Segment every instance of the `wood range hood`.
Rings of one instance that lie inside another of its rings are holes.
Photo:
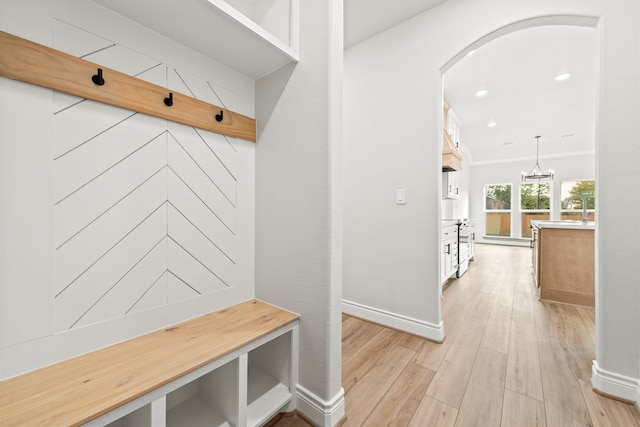
[[[450,105],[447,100],[443,98],[443,136],[442,159],[442,172],[461,171],[462,169],[462,156],[458,148],[447,131],[448,117],[448,112],[450,108]]]

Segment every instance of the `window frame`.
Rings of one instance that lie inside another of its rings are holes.
[[[596,199],[595,190],[595,178],[588,178],[584,179],[568,179],[560,181],[560,188],[559,209],[560,219],[562,220],[563,214],[570,213],[582,215],[582,209],[565,209],[563,205],[563,193],[562,188],[563,184],[571,182],[575,184],[576,183],[586,181],[594,181],[594,197],[593,195],[594,203],[594,208],[592,209],[587,208],[587,212],[588,216],[595,218],[596,213],[595,204]]]
[[[542,180],[544,181],[530,182],[520,182],[518,186],[518,205],[521,224],[520,227],[520,238],[530,238],[531,234],[527,235],[524,232],[526,226],[523,222],[523,216],[526,214],[546,214],[549,216],[546,218],[540,218],[540,220],[549,220],[552,218],[552,214],[554,205],[553,182],[550,180]],[[539,185],[542,184],[548,184],[549,190],[549,209],[522,209],[522,189],[523,185]]]
[[[491,184],[485,184],[483,193],[483,205],[485,229],[484,233],[485,237],[496,238],[511,238],[512,234],[512,229],[511,224],[513,216],[514,197],[513,188],[513,183],[495,183]],[[506,186],[510,187],[510,200],[509,209],[487,209],[487,202],[486,204],[488,189],[489,187],[493,187],[496,186]],[[487,234],[487,213],[509,213],[509,235]]]

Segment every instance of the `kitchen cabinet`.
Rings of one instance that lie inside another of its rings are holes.
[[[585,306],[594,307],[595,301],[595,282],[594,261],[595,256],[594,239],[594,230],[592,226],[581,227],[572,222],[566,228],[562,228],[562,221],[533,221],[534,226],[532,244],[532,259],[534,276],[540,299]],[[545,222],[553,226],[546,227]]]
[[[457,224],[442,226],[441,235],[441,286],[451,277],[457,274],[458,264],[458,226]]]
[[[442,188],[443,199],[459,199],[460,195],[459,179],[458,172],[443,172],[443,176],[442,180],[443,190]]]
[[[455,123],[455,122],[450,114],[450,106],[446,99],[443,99],[443,136],[442,159],[442,171],[445,172],[462,170],[462,156],[458,146],[459,145],[460,125]]]

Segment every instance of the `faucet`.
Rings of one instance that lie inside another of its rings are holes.
[[[581,195],[573,195],[564,200],[564,209],[568,208],[569,202],[570,200],[575,199],[580,199],[582,202],[582,222],[584,223],[588,222],[587,206],[587,202],[585,197]]]

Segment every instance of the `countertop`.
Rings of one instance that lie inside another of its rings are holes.
[[[573,229],[578,229],[595,230],[595,222],[591,221],[584,223],[581,221],[577,221],[567,220],[563,221],[541,220],[535,220],[530,222],[534,227],[539,228],[550,228]]]

